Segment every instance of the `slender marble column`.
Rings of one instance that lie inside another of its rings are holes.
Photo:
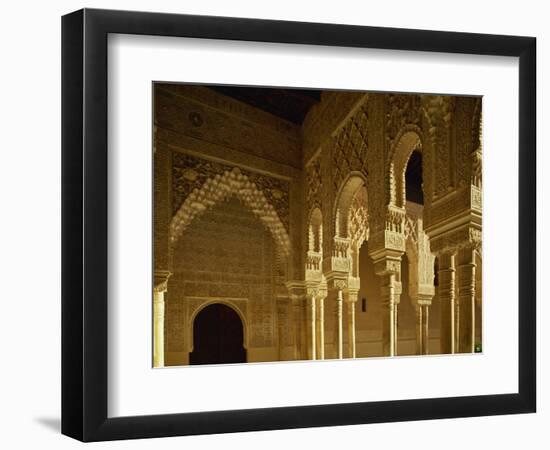
[[[316,351],[316,299],[315,295],[311,295],[308,300],[309,302],[309,312],[310,344],[310,356],[312,360],[317,360]]]
[[[293,320],[294,324],[293,328],[294,348],[294,360],[301,360],[302,358],[301,352],[302,344],[302,335],[301,331],[303,327],[302,326],[302,304],[298,298],[292,298],[293,310]]]
[[[396,275],[392,273],[381,276],[382,284],[382,303],[386,310],[383,314],[382,333],[384,349],[384,354],[390,356],[395,356],[396,352],[396,329],[397,321],[396,317],[397,313],[396,294],[396,288],[395,284]]]
[[[153,365],[155,368],[164,367],[164,315],[165,311],[164,296],[164,291],[162,291],[155,289],[153,296],[154,338],[154,342]]]
[[[460,303],[459,298],[457,295],[457,286],[456,273],[455,276],[455,287],[454,320],[455,345],[454,343],[455,353],[460,352],[460,322],[461,324]]]
[[[455,345],[456,341],[455,322],[455,253],[443,253],[439,255],[439,296],[441,304],[441,352],[445,354],[453,354],[456,350]]]
[[[164,328],[165,306],[164,294],[167,290],[167,284],[171,273],[167,271],[160,271],[155,271],[154,278],[153,301],[153,367],[157,368],[164,367]]]
[[[428,354],[429,340],[429,304],[424,303],[416,301],[415,303],[416,315],[416,332],[417,344],[416,353],[419,355],[423,355]]]
[[[416,303],[416,337],[417,341],[416,352],[419,356],[423,354],[424,345],[423,340],[424,336],[423,321],[423,305]]]
[[[424,311],[423,316],[423,335],[422,339],[423,345],[423,354],[427,355],[428,353],[429,355],[429,305],[424,305],[423,307]]]
[[[356,358],[356,337],[355,314],[355,310],[356,300],[352,300],[347,302],[348,322],[348,353],[350,358]]]
[[[318,327],[317,332],[318,347],[317,354],[318,359],[325,360],[325,353],[324,330],[324,298],[319,296],[318,301],[318,318],[317,323]]]
[[[398,324],[398,308],[399,304],[395,300],[394,302],[394,352],[394,356],[398,354],[398,329],[399,331]]]
[[[340,288],[338,288],[336,302],[336,308],[337,330],[337,359],[343,359],[343,290]]]
[[[475,324],[476,320],[475,313],[475,277],[476,273],[475,252],[472,248],[459,249],[457,257],[458,289],[458,300],[457,305],[460,305],[460,315],[457,319],[457,323],[459,327],[457,331],[458,343],[457,351],[464,353],[473,353],[475,350]]]

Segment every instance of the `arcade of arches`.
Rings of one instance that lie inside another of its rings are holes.
[[[482,180],[481,97],[424,95],[154,84],[154,221],[153,366],[157,367],[177,365],[302,360],[476,352],[481,350],[482,334],[481,264]]]

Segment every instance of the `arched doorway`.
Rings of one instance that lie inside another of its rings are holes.
[[[199,312],[195,318],[193,325],[193,351],[190,355],[190,365],[211,364],[246,363],[246,351],[243,345],[243,325],[240,317],[232,308],[224,304],[219,303],[215,303],[207,306]]]

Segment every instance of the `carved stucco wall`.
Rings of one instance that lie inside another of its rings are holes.
[[[245,319],[248,350],[254,354],[255,348],[273,347],[275,343],[276,323],[275,297],[277,286],[276,270],[277,265],[275,245],[271,234],[239,200],[233,197],[214,207],[192,223],[174,248],[173,274],[170,280],[166,306],[166,352],[186,352],[191,350],[191,320],[198,310],[208,303],[220,301],[233,306]]]
[[[240,102],[214,92],[204,87],[180,85],[157,85],[155,90],[156,124],[167,133],[171,133],[174,142],[201,141],[246,153],[267,160],[297,168],[301,167],[300,133],[299,128],[291,123]]]

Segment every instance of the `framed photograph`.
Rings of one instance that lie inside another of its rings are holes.
[[[83,441],[93,441],[536,412],[536,106],[536,38],[309,23],[84,9],[62,17],[62,433]]]

